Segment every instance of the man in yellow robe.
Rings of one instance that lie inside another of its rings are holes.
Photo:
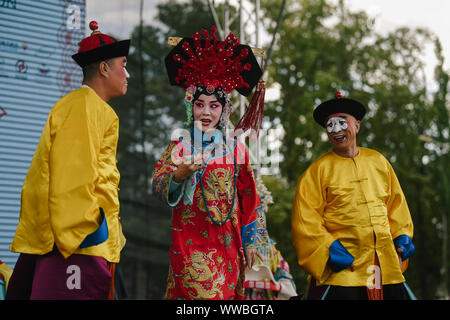
[[[407,260],[415,251],[412,243],[413,225],[406,200],[394,171],[389,162],[377,151],[356,146],[356,136],[360,127],[360,121],[365,115],[365,107],[355,100],[342,98],[338,92],[336,98],[323,103],[314,110],[314,120],[325,128],[333,149],[312,163],[299,179],[293,205],[292,222],[292,235],[298,258],[298,263],[311,277],[308,299],[407,299],[410,291],[406,284],[401,269],[402,261]]]
[[[97,31],[97,22],[91,22],[92,35],[81,41],[79,51],[72,57],[83,69],[83,86],[60,99],[51,110],[22,188],[20,218],[13,242],[10,247],[11,251],[21,253],[15,267],[7,293],[7,299],[107,299],[113,297],[114,265],[120,260],[120,252],[125,243],[119,220],[119,205],[118,194],[119,174],[116,164],[116,153],[118,138],[119,118],[106,101],[126,94],[128,73],[125,68],[130,40],[118,41]]]

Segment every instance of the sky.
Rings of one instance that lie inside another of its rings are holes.
[[[403,26],[407,26],[411,28],[418,27],[424,27],[428,29],[438,36],[442,44],[444,53],[446,70],[450,71],[450,38],[448,34],[450,27],[450,19],[447,18],[450,11],[450,0],[444,0],[345,0],[348,6],[355,11],[364,10],[371,16],[376,17],[375,30],[383,34],[393,30],[398,27]],[[121,39],[128,38],[132,30],[139,22],[139,12],[140,0],[86,0],[87,5],[86,10],[87,22],[94,20],[99,21],[99,31],[113,35]],[[165,1],[163,0],[144,0],[144,24],[151,24],[155,16],[157,4]],[[432,51],[427,53],[426,59],[428,63],[427,74],[431,76],[435,62]],[[88,26],[86,33],[89,33]]]
[[[116,36],[120,39],[128,38],[135,26],[139,24],[139,20],[140,0],[86,0],[86,34],[90,31],[88,25],[90,20],[96,20],[99,24],[99,31]],[[156,14],[156,5],[165,1],[161,0],[144,0],[143,12],[144,24],[151,24]]]
[[[387,33],[394,30],[398,27],[405,26],[412,28],[422,27],[427,29],[438,37],[442,45],[444,58],[444,68],[450,73],[450,38],[448,34],[450,27],[450,21],[447,16],[450,11],[450,1],[446,0],[430,0],[426,1],[422,0],[345,0],[350,8],[356,11],[364,10],[371,16],[376,17],[375,30],[383,34]],[[427,81],[431,83],[434,72],[434,67],[436,62],[434,53],[432,49],[428,48],[425,55]],[[431,84],[431,90],[436,89],[436,84]]]

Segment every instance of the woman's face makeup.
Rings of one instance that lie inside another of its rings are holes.
[[[217,99],[215,95],[208,95],[202,94],[193,102],[193,108],[194,122],[197,127],[203,131],[206,131],[215,128],[219,122],[223,107],[221,103]]]

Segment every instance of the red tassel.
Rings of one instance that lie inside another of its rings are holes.
[[[251,101],[246,111],[242,117],[237,124],[234,131],[235,133],[239,130],[242,130],[241,134],[245,132],[249,129],[252,129],[252,134],[256,132],[256,137],[258,137],[262,122],[264,110],[265,88],[265,81],[259,81],[256,87],[256,89]]]

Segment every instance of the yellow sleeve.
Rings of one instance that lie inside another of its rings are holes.
[[[97,120],[97,114],[88,108],[96,109],[91,105],[87,105],[85,99],[76,99],[71,106],[66,108],[66,112],[51,115],[51,145],[49,159],[49,211],[50,221],[56,245],[62,255],[66,258],[76,250],[87,235],[95,231],[99,226],[100,212],[95,190],[96,182],[99,176],[98,171],[98,157],[101,139],[104,131]]]
[[[291,222],[293,243],[296,250],[299,265],[307,272],[320,282],[321,278],[326,278],[331,269],[326,267],[329,257],[329,248],[335,239],[333,237],[324,226],[323,214],[326,204],[326,199],[321,188],[319,172],[317,168],[315,170],[310,167],[299,179],[293,205],[292,219]]]
[[[9,281],[13,272],[13,270],[8,266],[0,260],[0,275],[3,276],[3,277],[5,281],[5,284],[6,292],[9,284]]]
[[[386,204],[392,237],[394,239],[400,235],[404,234],[408,235],[412,240],[413,236],[413,224],[408,206],[403,192],[397,177],[390,163],[386,160],[389,172],[390,180],[390,192],[388,198],[387,196]]]

